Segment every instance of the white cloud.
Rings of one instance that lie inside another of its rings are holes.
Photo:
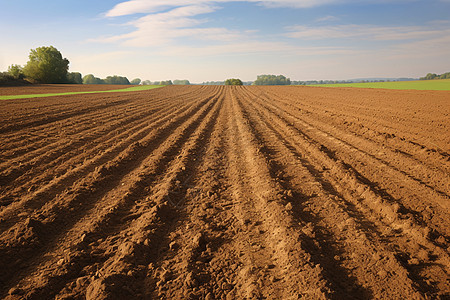
[[[326,16],[316,19],[316,22],[328,22],[337,21],[341,19],[335,16]]]
[[[209,22],[201,16],[220,9],[217,4],[229,2],[248,2],[269,7],[289,7],[302,8],[330,4],[338,4],[357,1],[355,0],[130,0],[118,4],[106,13],[107,18],[141,13],[146,15],[127,24],[137,28],[129,33],[115,36],[101,37],[94,41],[98,42],[115,43],[133,47],[153,47],[174,45],[177,40],[186,39],[194,41],[231,43],[235,44],[257,40],[263,38],[252,35],[250,31],[238,31],[225,28],[199,26]],[[286,36],[293,38],[311,39],[365,37],[379,39],[396,39],[409,36],[410,38],[430,33],[418,30],[407,32],[412,28],[390,27],[380,28],[376,27],[353,25],[342,25],[338,27],[316,27],[298,26],[290,27]],[[415,0],[361,0],[357,2],[384,2],[415,1]],[[339,19],[334,16],[326,16],[317,20],[317,22],[335,21]]]
[[[176,39],[187,38],[202,41],[222,41],[227,42],[243,38],[249,31],[239,32],[217,27],[197,27],[207,22],[207,20],[194,17],[212,12],[217,8],[206,5],[191,5],[175,8],[166,12],[149,14],[127,24],[137,28],[133,32],[121,35],[96,39],[96,41],[112,43],[119,42],[127,46],[141,47],[158,46],[166,46],[174,43]]]
[[[397,45],[392,48],[392,53],[388,56],[391,58],[407,58],[405,57],[412,58],[422,59],[425,57],[439,57],[446,58],[442,62],[443,65],[450,65],[450,58],[448,55],[448,49],[450,49],[450,29],[440,31],[440,35],[434,37],[430,39],[415,41],[404,43]]]
[[[440,49],[449,49],[447,39],[441,38],[443,34],[450,35],[442,29],[448,28],[448,21],[437,21],[426,26],[382,26],[349,24],[333,26],[287,26],[285,36],[293,39],[281,41],[277,36],[267,36],[251,30],[233,30],[223,27],[208,27],[207,15],[218,10],[221,3],[239,1],[234,0],[133,0],[120,3],[105,14],[108,18],[141,13],[138,18],[126,24],[136,28],[130,32],[122,35],[98,38],[96,42],[114,43],[130,47],[141,47],[150,54],[165,59],[170,59],[179,57],[196,59],[202,57],[226,56],[230,55],[235,57],[242,56],[243,61],[253,56],[264,60],[264,56],[280,59],[280,55],[286,59],[312,58],[341,57],[371,56],[381,49],[383,53],[393,56],[405,54],[417,56],[422,51],[438,54],[443,50],[433,49],[427,42],[435,42],[446,47]],[[242,2],[250,2],[268,7],[309,7],[327,4],[336,4],[357,1],[353,0],[248,0]],[[386,48],[380,43],[374,48],[364,48],[361,43],[357,44],[348,43],[343,47],[339,40],[396,41]],[[316,22],[332,22],[340,20],[334,16],[325,16],[316,20]],[[357,3],[366,2],[378,3],[382,2],[415,1],[415,0],[362,0]],[[416,47],[420,50],[408,51],[408,47]],[[320,42],[311,42],[309,46],[302,41],[310,41],[315,40]]]
[[[231,2],[246,2],[253,3],[269,7],[281,7],[304,8],[315,7],[325,5],[334,4],[355,3],[359,4],[366,3],[377,3],[414,2],[419,0],[130,0],[118,4],[106,13],[106,16],[111,17],[130,15],[140,13],[155,13],[169,8],[194,5],[206,5]],[[440,0],[447,2],[450,0]]]
[[[357,53],[353,50],[342,47],[307,47],[295,46],[280,42],[246,41],[248,42],[234,42],[226,44],[213,45],[209,45],[201,47],[190,46],[172,47],[164,51],[161,55],[190,57],[199,56],[234,55],[249,55],[251,56],[257,54],[275,54],[279,56],[293,57],[304,56],[331,55],[349,55]]]
[[[348,2],[344,0],[243,0],[170,0],[132,0],[117,4],[117,5],[105,14],[109,17],[114,17],[134,14],[139,13],[154,13],[166,9],[175,7],[186,6],[208,5],[213,4],[229,2],[248,2],[255,3],[271,7],[294,7],[301,8],[317,6],[326,4]]]
[[[291,26],[286,28],[288,32],[285,36],[293,38],[312,40],[335,39],[346,39],[355,38],[360,39],[384,41],[395,40],[405,40],[429,38],[442,34],[442,30],[429,27],[413,26],[385,26],[363,25],[350,24],[348,25],[326,26],[313,27],[305,26]]]

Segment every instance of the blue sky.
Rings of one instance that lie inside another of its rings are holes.
[[[325,79],[345,79],[367,77],[419,77],[429,72],[442,73],[450,71],[450,0],[251,0],[245,1],[223,0],[193,0],[71,1],[0,0],[0,72],[12,64],[26,64],[30,48],[53,45],[71,62],[70,70],[102,77],[117,75],[151,80],[182,79],[198,82],[236,77],[245,80],[254,80],[258,74],[283,74],[294,80]]]

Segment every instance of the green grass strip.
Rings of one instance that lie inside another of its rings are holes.
[[[388,89],[411,90],[437,90],[446,91],[450,90],[450,79],[444,79],[442,80],[424,80],[410,81],[388,82],[379,82],[359,83],[337,84],[319,84],[313,86],[328,87],[350,87],[365,88]]]
[[[83,94],[104,93],[119,92],[130,92],[146,90],[163,87],[165,85],[144,85],[140,86],[136,86],[122,89],[109,90],[97,91],[73,92],[56,93],[40,94],[17,95],[12,95],[0,96],[0,100],[22,99],[33,98],[47,97],[56,96],[72,95]]]

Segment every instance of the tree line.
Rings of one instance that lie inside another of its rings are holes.
[[[101,79],[91,74],[82,77],[81,73],[77,72],[68,72],[70,62],[67,58],[63,58],[62,53],[52,46],[48,47],[45,46],[30,50],[29,60],[25,66],[21,66],[16,64],[9,66],[7,74],[2,74],[4,79],[7,75],[10,80],[21,80],[26,79],[31,82],[49,84],[57,84],[61,83],[76,84],[108,84],[121,85],[140,84],[141,80],[139,79],[135,79],[130,82],[126,77],[114,75]]]
[[[63,56],[59,50],[52,46],[43,46],[35,49],[31,49],[29,56],[29,60],[25,66],[21,66],[16,64],[9,66],[7,74],[0,74],[7,80],[12,79],[17,80],[21,80],[25,79],[31,82],[49,84],[57,83],[80,84],[100,84],[123,85],[190,85],[189,80],[170,80],[154,81],[146,80],[142,81],[138,78],[129,81],[127,77],[115,75],[107,77],[103,79],[91,74],[83,76],[78,72],[69,72],[69,60]],[[218,82],[207,82],[202,84],[211,85],[219,84],[224,85],[290,85],[291,81],[283,75],[258,75],[254,82],[244,82],[237,78],[233,78]]]
[[[190,80],[174,80],[172,83],[172,80],[154,81],[153,82],[149,80],[144,80],[143,82],[142,80],[142,85],[188,85],[192,84],[188,81]]]
[[[100,84],[123,85],[137,85],[141,84],[146,85],[190,85],[189,80],[165,80],[152,82],[148,80],[141,81],[138,77],[130,81],[127,77],[115,75],[107,77],[103,79],[90,74],[83,76],[78,72],[69,72],[69,60],[63,57],[60,51],[53,46],[45,47],[45,46],[30,50],[29,60],[25,66],[14,64],[8,67],[7,73],[0,73],[0,83],[17,80],[16,81],[25,79],[30,82],[50,84],[56,83],[79,84]]]
[[[439,75],[434,73],[428,73],[425,77],[421,77],[420,80],[426,80],[443,79],[450,79],[450,72],[447,72]]]

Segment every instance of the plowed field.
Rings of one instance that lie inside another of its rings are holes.
[[[43,85],[34,84],[30,85],[16,87],[0,87],[0,96],[9,95],[18,95],[35,94],[54,93],[75,92],[98,91],[102,91],[120,89],[125,89],[130,87],[130,85],[116,85],[100,84],[96,85],[66,84],[47,84]]]
[[[10,299],[361,299],[448,299],[450,295],[449,225],[450,143],[449,126],[450,92],[369,90],[336,88],[278,87],[170,86],[142,92],[79,95],[21,100],[1,101],[0,121],[0,297]]]

